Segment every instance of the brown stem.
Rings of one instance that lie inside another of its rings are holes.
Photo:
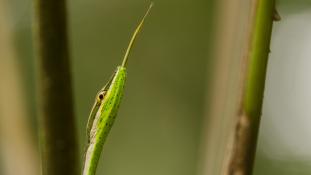
[[[242,98],[240,110],[237,116],[238,117],[236,127],[233,134],[232,151],[230,155],[227,167],[225,171],[225,175],[251,175],[255,156],[258,133],[260,122],[266,74],[267,63],[268,59],[272,28],[275,9],[275,0],[253,0],[252,5],[254,12],[251,18],[251,23],[252,27],[250,38],[250,44],[248,51],[246,62],[247,68],[245,72],[245,87],[243,91],[243,98]]]
[[[39,101],[39,126],[42,160],[43,175],[78,175],[80,170],[79,165],[78,145],[75,125],[75,121],[73,108],[72,91],[71,77],[69,57],[67,33],[66,12],[66,0],[34,0],[35,10],[34,27],[35,43],[37,47],[38,67],[38,71],[39,77],[38,81]]]
[[[208,118],[203,137],[205,142],[202,147],[204,152],[202,174],[209,175],[250,175],[252,172],[262,105],[266,71],[271,34],[275,1],[273,0],[256,0],[246,1],[242,0],[232,1],[221,0],[217,1],[220,8],[216,25],[217,26],[214,59],[216,60],[215,79],[213,83],[212,94],[210,100],[211,105],[208,109]]]

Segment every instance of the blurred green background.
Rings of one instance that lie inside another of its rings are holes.
[[[118,117],[105,146],[99,167],[98,174],[113,175],[190,175],[197,174],[200,157],[199,151],[203,118],[205,117],[206,97],[209,92],[209,83],[213,62],[210,52],[212,45],[213,24],[215,5],[214,0],[156,0],[154,8],[148,18],[129,59],[127,85]],[[81,154],[81,163],[85,141],[85,128],[88,116],[97,92],[107,81],[118,64],[120,64],[131,35],[133,31],[149,4],[149,1],[137,0],[126,1],[118,0],[109,1],[91,0],[87,1],[77,0],[68,0],[68,6],[69,32],[75,107]],[[37,136],[36,127],[36,88],[35,84],[36,64],[33,53],[32,32],[32,5],[30,0],[10,0],[9,5],[17,56],[23,79],[29,116],[33,124],[33,134]],[[295,159],[269,156],[269,149],[261,139],[271,134],[260,132],[258,153],[255,168],[255,175],[281,174],[286,175],[311,174],[310,161]],[[311,9],[311,3],[307,0],[297,1],[278,1],[278,8],[283,21],[289,16]],[[273,35],[277,33],[280,21],[275,26]]]
[[[124,97],[117,120],[104,148],[103,154],[98,171],[116,175],[121,174],[156,174],[168,175],[176,174],[180,175],[195,174],[198,154],[200,122],[203,117],[203,111],[205,88],[205,81],[208,57],[208,38],[211,20],[211,1],[192,1],[188,0],[178,1],[155,1],[154,9],[148,18],[129,59],[128,78]],[[108,1],[93,0],[89,1],[76,0],[68,2],[71,58],[74,86],[75,109],[78,120],[77,126],[80,137],[81,159],[84,148],[86,122],[97,91],[106,83],[118,64],[120,64],[132,33],[145,11],[149,5],[149,1],[124,1],[120,0]],[[35,64],[33,50],[31,23],[31,1],[12,1],[11,6],[15,21],[16,42],[27,88],[31,114],[35,121]]]

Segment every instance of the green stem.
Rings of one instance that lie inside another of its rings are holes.
[[[274,0],[258,0],[258,4],[255,23],[255,28],[252,40],[251,49],[250,47],[249,69],[246,88],[246,92],[244,101],[244,108],[247,114],[258,118],[261,114],[262,103],[263,99],[263,95],[265,84],[266,72],[268,56],[270,51],[270,43],[272,27],[275,4]]]
[[[235,136],[233,146],[233,153],[231,157],[227,174],[233,174],[250,175],[252,172],[256,148],[257,139],[260,122],[266,74],[268,56],[270,51],[270,44],[274,11],[275,5],[275,0],[255,0],[253,5],[255,10],[252,22],[253,22],[253,27],[252,34],[250,38],[250,42],[248,64],[248,69],[246,79],[246,84],[244,94],[244,98],[242,101],[241,112],[239,115],[239,120],[235,132]]]
[[[37,47],[38,66],[39,116],[39,122],[40,144],[42,159],[42,169],[44,175],[76,175],[80,174],[79,163],[78,146],[73,108],[72,91],[68,45],[66,15],[66,0],[34,0],[34,12],[35,10],[34,27],[35,43]]]

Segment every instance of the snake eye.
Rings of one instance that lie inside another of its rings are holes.
[[[99,101],[102,101],[103,100],[105,95],[105,90],[104,92],[100,92],[97,97],[98,102]]]

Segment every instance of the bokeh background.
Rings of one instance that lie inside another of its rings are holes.
[[[117,120],[105,145],[99,168],[98,174],[115,175],[188,175],[201,174],[200,165],[202,148],[201,144],[204,137],[204,120],[208,118],[206,110],[209,103],[210,84],[212,79],[214,58],[210,54],[214,42],[216,11],[215,5],[218,1],[210,0],[156,0],[154,8],[147,20],[129,59],[128,78],[124,96]],[[283,20],[274,24],[267,78],[262,121],[259,136],[254,175],[305,175],[311,173],[311,132],[310,128],[311,82],[310,75],[311,57],[311,0],[278,0],[277,7]],[[105,1],[95,0],[68,0],[70,46],[77,131],[79,135],[80,150],[82,162],[85,140],[85,128],[88,116],[97,92],[107,81],[116,67],[121,61],[133,30],[149,5],[149,1],[141,0],[126,1],[122,0]],[[36,63],[32,40],[32,2],[28,0],[0,0],[2,7],[6,14],[2,25],[8,25],[14,60],[13,66],[17,73],[21,95],[16,101],[23,101],[24,109],[22,121],[30,127],[23,130],[15,124],[8,129],[29,133],[29,149],[34,151],[29,156],[37,157],[36,102]],[[9,137],[1,137],[0,174],[9,174],[7,168],[8,156],[14,163],[14,158],[5,151],[11,141]],[[7,106],[11,107],[16,103],[10,103],[10,95],[2,89],[1,109],[5,112]],[[14,79],[13,74],[2,71],[2,78]],[[1,61],[0,69],[4,70],[12,63]],[[2,111],[0,118],[7,118]],[[16,137],[24,135],[17,132]],[[2,50],[0,57],[7,50]],[[10,151],[18,156],[18,152]],[[36,157],[31,161],[37,162]],[[6,119],[2,119],[3,126]],[[0,86],[5,87],[2,81]]]

